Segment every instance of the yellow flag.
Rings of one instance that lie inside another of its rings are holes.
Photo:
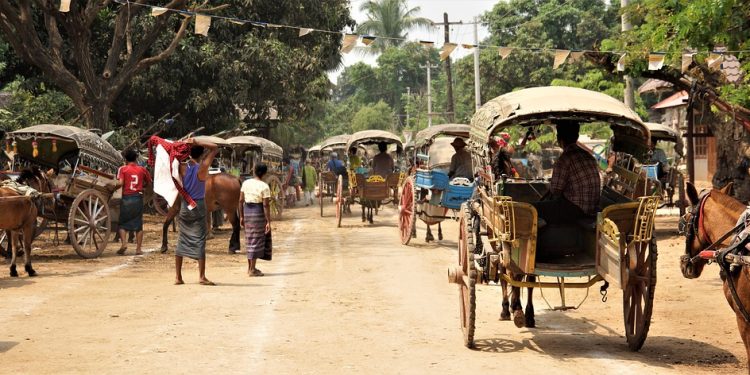
[[[506,59],[510,54],[512,52],[513,48],[509,47],[500,47],[498,51],[499,55],[502,59]]]
[[[445,43],[442,48],[440,52],[440,60],[443,61],[448,58],[453,51],[454,51],[457,46],[457,44],[453,43]]]
[[[153,7],[151,11],[151,15],[154,16],[159,16],[165,14],[168,10],[167,8],[161,7]]]
[[[649,54],[648,62],[649,60],[648,70],[659,70],[663,67],[664,63],[665,55],[664,53],[651,53],[652,54]]]
[[[461,44],[462,48],[467,49],[471,49],[475,48],[475,46],[471,44]]]
[[[376,39],[376,37],[367,35],[363,36],[362,37],[362,43],[367,46],[370,46]]]
[[[69,12],[70,8],[70,4],[71,0],[61,0],[59,11],[62,12]]]
[[[583,58],[584,52],[582,51],[572,51],[570,54],[569,59],[571,62],[575,62],[579,60],[582,56]]]
[[[314,30],[310,28],[300,28],[299,33],[299,37],[301,37],[311,33]]]
[[[711,69],[715,70],[721,68],[721,65],[723,61],[723,54],[714,53],[710,53],[706,61],[708,68]]]
[[[211,17],[209,16],[197,14],[195,21],[195,33],[200,35],[207,36],[211,23]]]
[[[357,42],[359,36],[356,34],[345,34],[343,40],[341,48],[341,52],[344,53],[349,53],[355,46]]]
[[[690,65],[693,61],[693,56],[696,54],[692,53],[682,54],[681,68],[681,72],[683,73],[687,71]]]
[[[626,55],[627,54],[623,53],[618,60],[616,70],[619,72],[621,72],[625,71],[625,59]]]
[[[556,50],[555,53],[553,65],[553,69],[557,69],[560,65],[564,64],[571,52],[570,50]]]

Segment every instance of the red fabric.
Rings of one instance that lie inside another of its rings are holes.
[[[123,196],[141,194],[143,190],[143,185],[144,181],[151,183],[152,179],[148,171],[135,163],[132,162],[118,169],[117,178],[123,182]]]
[[[599,204],[601,191],[599,169],[596,161],[591,154],[576,144],[571,144],[566,147],[554,166],[553,173],[550,185],[550,191],[554,194],[562,194],[566,199],[580,208],[585,214],[594,214]]]
[[[181,162],[187,159],[190,155],[190,144],[182,142],[170,142],[156,136],[152,136],[149,140],[148,145],[149,153],[149,157],[148,161],[149,165],[154,166],[156,154],[156,145],[162,145],[169,155],[170,167],[171,168],[173,160],[176,159]],[[183,187],[181,182],[173,178],[172,179],[180,195],[190,208],[198,206],[192,198]],[[173,175],[174,171],[170,171],[170,175]]]

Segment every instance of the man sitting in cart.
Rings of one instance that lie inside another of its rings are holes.
[[[473,181],[473,172],[471,155],[465,148],[466,144],[463,138],[457,137],[451,143],[456,153],[452,156],[448,176],[450,178],[465,178]]]
[[[357,155],[357,149],[356,147],[352,147],[349,149],[349,153],[348,157],[350,169],[355,170],[360,167],[362,166],[362,162],[361,158]]]
[[[348,187],[348,174],[344,165],[343,161],[339,160],[337,152],[330,152],[330,159],[326,165],[326,169],[332,173],[337,176],[343,176],[343,187],[346,188]]]
[[[383,142],[378,143],[378,148],[380,152],[373,158],[372,163],[372,175],[379,175],[385,178],[394,171],[394,162],[392,157],[388,154],[387,149],[387,143]]]
[[[580,126],[578,122],[569,120],[559,120],[556,127],[557,131],[557,140],[563,151],[554,166],[549,190],[550,198],[533,204],[537,210],[539,219],[549,224],[566,223],[595,215],[600,201],[601,186],[598,164],[592,155],[577,144]]]

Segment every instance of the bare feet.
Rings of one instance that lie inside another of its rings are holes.
[[[116,252],[119,255],[124,255],[127,249],[127,247],[128,246],[124,245]]]
[[[185,282],[181,279],[177,279],[174,283],[174,285],[183,285],[184,283]]]
[[[260,270],[256,268],[257,269],[250,270],[248,271],[248,275],[251,277],[257,277],[264,276],[264,275]]]
[[[205,278],[203,280],[202,278],[199,282],[200,285],[205,285],[212,286],[216,285],[216,284],[209,280]]]
[[[136,250],[135,254],[136,256],[145,254],[140,250]]]

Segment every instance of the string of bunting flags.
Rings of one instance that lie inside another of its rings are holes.
[[[232,17],[204,14],[194,11],[175,9],[133,2],[129,0],[114,0],[119,4],[151,8],[151,16],[158,17],[170,12],[177,13],[186,17],[195,17],[194,34],[207,36],[213,19],[222,20],[239,25],[249,25],[266,28],[282,28],[298,30],[298,34],[300,38],[313,33],[338,34],[342,36],[341,53],[350,53],[361,42],[365,47],[369,46],[378,39],[383,39],[403,41],[410,41],[409,39],[356,34],[343,32],[249,20]],[[550,54],[554,57],[553,62],[553,69],[557,69],[567,62],[577,62],[586,52],[597,53],[604,53],[619,56],[616,66],[617,71],[625,71],[625,65],[627,53],[619,51],[605,51],[517,47],[488,45],[482,44],[444,43],[439,50],[440,61],[444,61],[459,47],[468,50],[476,48],[485,49],[496,49],[501,59],[506,59],[515,51],[529,51]],[[716,69],[720,68],[726,54],[750,53],[750,50],[734,51],[717,50],[710,51],[683,53],[681,57],[681,71],[685,72],[696,55],[708,55],[706,59],[707,64],[710,69]],[[651,52],[648,56],[648,70],[659,70],[663,68],[667,52]],[[71,0],[60,0],[59,12],[70,12]],[[427,48],[435,47],[435,41],[419,40],[419,44]]]

